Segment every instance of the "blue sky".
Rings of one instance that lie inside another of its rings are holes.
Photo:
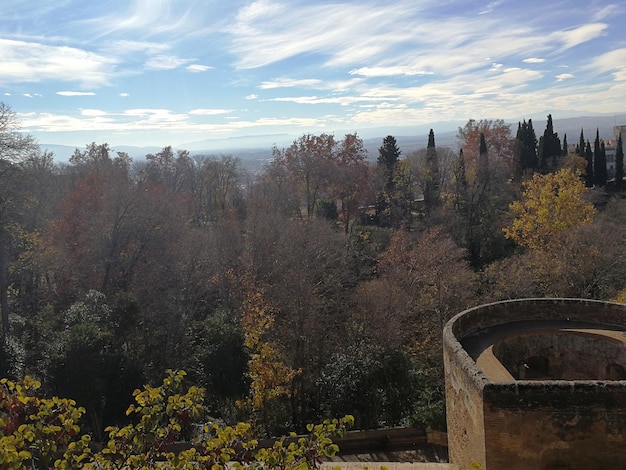
[[[491,118],[516,121],[522,118],[544,118],[549,111],[556,117],[626,113],[626,6],[623,2],[595,0],[575,1],[543,0],[478,2],[437,0],[251,1],[227,0],[129,0],[87,1],[65,0],[1,0],[0,15],[0,98],[17,112],[23,127],[43,143],[83,146],[92,141],[121,145],[178,145],[208,139],[286,133],[355,132],[367,136],[369,128],[430,125],[436,132],[455,129],[445,121]]]

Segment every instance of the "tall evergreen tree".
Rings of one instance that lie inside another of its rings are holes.
[[[620,133],[617,143],[615,157],[615,183],[616,187],[620,188],[623,186],[624,170],[624,155],[622,138]]]
[[[378,192],[376,200],[376,214],[379,224],[385,226],[398,227],[405,223],[407,217],[410,213],[413,196],[411,189],[410,175],[407,173],[406,168],[399,164],[401,152],[397,145],[396,139],[392,136],[388,136],[383,139],[383,144],[379,149],[379,156],[377,162],[377,166],[380,173],[384,179],[383,188]]]
[[[383,143],[379,150],[379,155],[377,161],[378,168],[382,171],[385,177],[386,183],[389,186],[393,185],[393,174],[396,168],[401,152],[394,137],[390,135],[383,139]]]
[[[579,140],[579,143],[577,147],[578,151],[578,155],[584,158],[585,156],[585,149],[586,149],[584,136],[582,127]]]
[[[426,213],[432,212],[435,208],[439,206],[440,201],[439,172],[437,153],[435,143],[434,131],[431,129],[429,134],[426,155],[426,160],[424,180],[424,186],[423,190],[424,194],[424,203]]]
[[[561,162],[562,148],[560,140],[557,133],[554,133],[552,117],[549,113],[545,131],[539,142],[539,168],[542,173],[548,173],[554,171],[559,168]]]
[[[569,149],[568,150],[567,135],[565,134],[564,133],[562,154],[564,157],[568,155]]]
[[[455,208],[459,213],[463,214],[466,209],[468,201],[468,182],[466,173],[465,160],[463,149],[460,149],[456,167],[454,171],[455,185],[455,198],[454,202]]]
[[[515,171],[516,178],[521,178],[525,175],[532,172],[537,171],[538,167],[537,154],[537,140],[531,118],[528,122],[524,121],[518,124],[518,131],[516,136]]]
[[[586,168],[585,183],[586,187],[593,187],[594,181],[594,173],[593,156],[593,152],[589,140],[587,140],[585,151]]]
[[[600,140],[599,135],[599,130],[598,128],[594,144],[593,169],[594,177],[593,179],[595,186],[601,187],[605,186],[608,178],[607,171],[605,150],[604,143]]]
[[[480,134],[479,157],[478,161],[477,178],[477,185],[481,190],[485,195],[488,191],[490,183],[490,172],[489,167],[488,148],[486,142],[485,137],[483,133]]]

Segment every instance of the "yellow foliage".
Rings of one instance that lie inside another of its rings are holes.
[[[275,320],[273,310],[265,303],[262,293],[251,288],[244,301],[243,309],[242,324],[244,332],[244,344],[251,352],[248,363],[249,375],[251,382],[250,390],[252,407],[254,411],[262,410],[266,405],[268,401],[283,396],[289,396],[290,392],[288,387],[291,382],[300,372],[286,364],[278,343],[263,338],[271,329]]]
[[[595,210],[592,204],[584,200],[582,196],[587,190],[577,172],[567,168],[554,173],[545,175],[535,174],[532,179],[524,183],[524,190],[522,194],[522,200],[513,202],[509,207],[515,217],[511,226],[503,229],[506,237],[513,240],[519,245],[528,247],[534,250],[545,251],[557,247],[559,242],[570,228],[585,224],[589,224],[593,221]]]

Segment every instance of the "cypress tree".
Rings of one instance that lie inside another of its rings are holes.
[[[586,168],[585,183],[586,187],[593,187],[594,181],[594,175],[593,168],[594,170],[593,161],[593,152],[591,148],[590,142],[587,140],[585,151]]]
[[[518,131],[516,137],[516,158],[515,167],[516,177],[521,177],[528,172],[533,172],[538,169],[537,152],[537,140],[531,119],[529,119],[528,124],[525,120],[521,123],[518,123]]]
[[[424,202],[426,213],[430,212],[439,205],[440,198],[439,189],[439,172],[437,154],[435,143],[434,133],[432,129],[431,129],[429,134],[426,155],[425,179],[424,184]]]
[[[594,144],[593,167],[594,178],[593,179],[595,185],[599,187],[605,186],[607,181],[608,175],[607,177],[606,159],[604,143],[600,141],[599,134],[599,130],[598,128]]]
[[[577,147],[578,149],[578,155],[584,158],[585,156],[585,142],[583,133],[583,129],[581,128],[579,143]]]
[[[455,208],[459,213],[463,213],[466,211],[468,199],[468,183],[466,174],[465,161],[463,153],[463,149],[460,149],[456,167],[455,170],[455,187],[456,191],[455,198]]]
[[[539,142],[539,168],[542,173],[548,173],[556,170],[560,165],[562,150],[561,143],[557,133],[554,133],[552,117],[549,113],[545,131]]]
[[[624,159],[623,144],[621,135],[620,133],[617,143],[616,151],[615,156],[615,183],[616,187],[620,188],[623,186],[624,170]]]
[[[568,135],[564,134],[563,143],[563,147],[562,154],[563,156],[567,156],[568,154],[568,149],[567,136]]]
[[[489,187],[489,182],[490,178],[489,173],[488,147],[487,146],[485,136],[481,131],[480,138],[479,153],[477,174],[477,178],[478,186],[482,191],[486,191]]]

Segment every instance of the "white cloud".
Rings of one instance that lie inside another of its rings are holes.
[[[94,96],[97,94],[94,92],[90,92],[70,91],[60,91],[55,93],[58,95],[71,97],[76,96]]]
[[[170,55],[158,55],[148,59],[145,64],[147,68],[155,70],[172,70],[189,63],[194,59],[185,59]]]
[[[593,16],[594,21],[601,21],[608,18],[614,17],[621,13],[622,9],[621,5],[615,4],[610,4],[597,11]]]
[[[249,94],[251,95],[246,96],[246,100],[254,100],[258,99],[258,95],[254,94]]]
[[[554,39],[562,43],[564,48],[568,49],[602,36],[609,25],[602,23],[591,23],[575,28],[563,31],[557,31],[551,35]]]
[[[298,79],[280,78],[274,80],[262,82],[259,86],[260,89],[290,88],[291,87],[316,87],[322,84],[322,81],[318,79]]]
[[[301,4],[296,8],[290,8],[288,4],[264,0],[260,0],[250,4],[239,11],[235,23],[230,30],[232,37],[232,50],[239,58],[237,64],[239,68],[255,68],[308,52],[327,55],[330,63],[355,63],[384,52],[389,46],[414,36],[414,31],[403,30],[403,25],[409,22],[406,18],[414,16],[415,12],[420,10],[419,3],[399,2],[394,4],[372,5],[362,9],[355,16],[355,6],[350,3]],[[390,26],[396,24],[395,28]]]
[[[126,40],[118,40],[105,44],[105,49],[109,52],[116,55],[143,53],[151,55],[161,54],[172,48],[170,45],[155,42],[145,41],[137,41],[124,39]]]
[[[206,17],[193,11],[193,1],[182,5],[168,0],[130,0],[126,11],[116,12],[114,14],[91,21],[93,27],[104,35],[120,32],[126,32],[139,31],[144,36],[164,34],[174,34],[185,35],[201,26],[201,21]]]
[[[569,79],[574,78],[574,75],[570,73],[562,73],[564,74],[560,74],[555,77],[559,83],[560,82]]]
[[[123,97],[128,97],[130,96],[129,93],[123,92],[118,94],[120,95],[118,96]]]
[[[64,46],[51,46],[42,43],[0,39],[0,80],[4,82],[38,82],[46,80],[56,80],[66,82],[80,83],[86,86],[98,86],[107,84],[111,76],[115,74],[117,62],[115,59],[76,48]]]
[[[543,63],[545,62],[545,59],[532,57],[533,58],[528,58],[523,60],[524,63],[534,64]]]
[[[598,56],[592,60],[588,68],[600,72],[605,72],[617,69],[623,67],[626,62],[626,48],[620,48]]]
[[[231,113],[234,110],[224,109],[196,109],[189,111],[190,116],[191,115],[201,115],[206,116],[215,115],[219,115]]]
[[[381,67],[365,67],[354,69],[349,72],[352,75],[358,75],[368,77],[380,77],[403,76],[414,76],[431,75],[434,73],[428,71],[415,69],[414,67],[395,66],[387,67],[379,66]]]
[[[208,71],[208,70],[213,69],[213,67],[204,65],[197,64],[193,64],[186,67],[188,71],[196,73]]]
[[[110,113],[101,110],[95,109],[80,109],[80,114],[81,116],[90,117],[97,117],[106,116],[110,114]]]
[[[613,75],[614,80],[617,81],[626,81],[626,67],[622,67],[616,71]]]

